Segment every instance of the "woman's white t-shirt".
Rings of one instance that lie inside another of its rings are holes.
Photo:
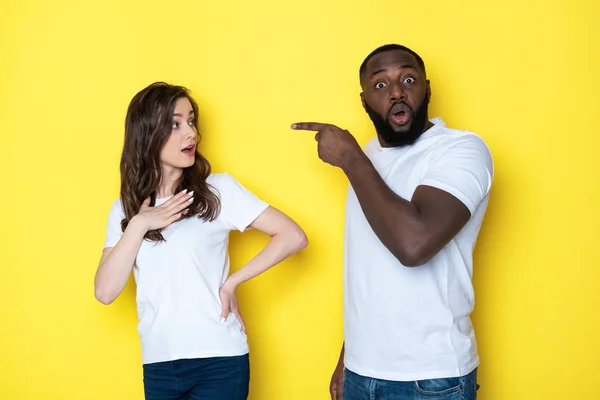
[[[213,222],[206,222],[199,218],[188,218],[170,225],[162,231],[165,242],[155,242],[144,240],[137,255],[134,275],[137,286],[136,298],[139,321],[138,329],[141,340],[143,364],[181,359],[244,355],[248,352],[247,340],[236,317],[231,312],[225,322],[220,322],[221,306],[219,290],[229,273],[228,239],[230,230],[244,231],[268,206],[226,173],[211,174],[206,181],[216,190],[221,202],[221,212]],[[123,233],[120,224],[124,216],[121,200],[113,202],[109,217],[104,248],[115,247]],[[159,206],[170,198],[163,198],[156,201]]]

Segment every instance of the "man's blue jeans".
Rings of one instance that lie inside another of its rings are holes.
[[[343,400],[476,400],[476,392],[479,387],[477,383],[477,369],[467,375],[460,377],[424,380],[408,382],[382,380],[361,376],[347,369],[344,374],[343,391]]]

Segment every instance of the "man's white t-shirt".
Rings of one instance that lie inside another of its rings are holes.
[[[473,133],[447,128],[441,119],[433,119],[434,126],[427,130],[413,145],[395,148],[382,148],[376,137],[366,145],[365,152],[386,184],[400,197],[410,201],[418,185],[427,185],[446,191],[462,202],[470,211],[471,217],[465,226],[438,254],[425,264],[417,267],[404,267],[381,242],[370,226],[351,186],[347,196],[345,232],[344,307],[345,329],[345,367],[357,374],[374,378],[397,381],[408,381],[463,376],[473,371],[479,364],[476,340],[470,317],[474,304],[474,293],[472,284],[473,262],[473,251],[487,205],[493,177],[493,163],[491,153],[482,139]]]
[[[139,320],[138,330],[141,340],[143,364],[183,359],[243,355],[248,352],[247,340],[236,317],[231,312],[225,322],[220,322],[221,308],[219,290],[229,273],[228,238],[231,230],[244,231],[268,206],[226,173],[209,175],[207,182],[216,190],[221,202],[220,215],[211,223],[195,217],[185,219],[172,224],[161,232],[166,242],[152,242],[144,239],[137,256],[134,274],[137,287],[136,301]],[[113,202],[109,217],[104,248],[114,247],[122,235],[120,223],[124,216],[121,200]],[[156,205],[160,205],[171,197],[156,200]]]

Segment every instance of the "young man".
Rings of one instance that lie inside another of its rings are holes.
[[[344,295],[345,341],[330,387],[332,399],[358,400],[447,399],[476,399],[476,378],[479,361],[474,331],[470,319],[474,301],[472,281],[473,250],[486,209],[493,176],[493,162],[489,149],[481,138],[473,133],[447,128],[441,119],[428,120],[428,105],[432,93],[423,60],[417,53],[401,45],[385,45],[370,53],[360,67],[361,100],[377,131],[377,136],[367,144],[363,153],[352,134],[331,124],[313,123],[295,123],[293,129],[317,131],[319,157],[324,161],[343,170],[351,182],[346,203]]]

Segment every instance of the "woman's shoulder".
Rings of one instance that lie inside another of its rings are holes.
[[[124,211],[121,199],[119,198],[118,198],[112,202],[111,205],[110,209],[110,213],[120,213],[120,214],[124,213]]]
[[[236,183],[237,182],[229,173],[225,172],[220,172],[218,173],[211,173],[207,178],[207,183],[218,189],[220,187],[226,187]]]

